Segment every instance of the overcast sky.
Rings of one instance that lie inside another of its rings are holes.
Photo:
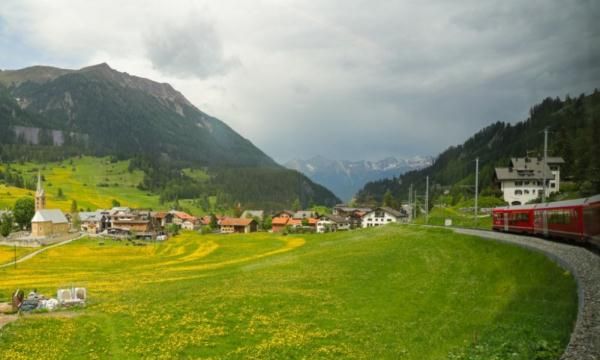
[[[515,122],[526,118],[530,106],[548,96],[578,95],[600,86],[600,1],[506,0],[489,4],[483,1],[360,1],[356,0],[274,1],[111,1],[3,0],[0,9],[0,69],[13,69],[39,64],[76,68],[103,62],[118,70],[172,84],[202,110],[226,122],[278,161],[322,155],[336,159],[377,159],[389,156],[435,155],[450,145],[458,144],[483,127],[496,121]]]

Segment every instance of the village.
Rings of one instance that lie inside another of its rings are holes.
[[[194,216],[184,211],[174,210],[157,211],[146,209],[138,209],[122,206],[92,211],[83,211],[64,213],[61,209],[46,208],[46,196],[41,175],[39,173],[35,195],[35,212],[31,220],[31,232],[23,231],[11,235],[9,239],[13,245],[28,246],[46,245],[77,236],[100,236],[118,239],[163,241],[183,230],[204,233],[218,233],[222,234],[249,233],[261,231],[285,234],[292,233],[324,233],[374,227],[394,223],[409,223],[412,212],[409,205],[403,205],[399,210],[384,206],[372,208],[364,207],[354,207],[343,204],[338,205],[322,213],[312,210],[282,210],[269,213],[259,209],[244,209],[238,217],[210,214],[202,216]]]

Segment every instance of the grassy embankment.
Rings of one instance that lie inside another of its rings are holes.
[[[245,358],[268,359],[272,358],[455,359],[557,359],[567,342],[576,315],[577,303],[575,283],[571,275],[543,256],[520,248],[452,233],[442,229],[393,226],[323,235],[283,236],[264,233],[226,236],[185,233],[163,244],[135,247],[112,241],[100,246],[96,240],[85,239],[46,252],[24,263],[17,269],[0,269],[0,299],[16,288],[36,288],[46,294],[54,294],[57,288],[73,284],[88,287],[89,306],[74,317],[26,317],[0,330],[0,358],[12,359],[31,358]]]
[[[2,265],[13,261],[15,254],[15,248],[10,246],[0,246],[0,265]],[[16,251],[17,259],[30,253],[38,249],[39,248],[34,248],[16,247]]]
[[[111,208],[113,199],[118,201],[121,205],[136,208],[166,209],[170,204],[160,204],[158,195],[143,191],[137,188],[143,177],[143,172],[137,170],[132,172],[128,171],[129,160],[112,162],[107,158],[83,157],[81,158],[72,158],[59,163],[39,164],[35,163],[11,164],[12,168],[18,170],[23,177],[31,179],[37,177],[37,173],[40,169],[46,180],[44,186],[46,193],[48,208],[58,208],[64,211],[69,211],[73,200],[77,201],[78,207],[84,209]],[[35,191],[0,184],[0,209],[12,207],[17,199],[24,196],[33,196]],[[194,206],[190,200],[181,200],[179,204],[197,215],[203,214],[203,210]],[[198,179],[204,179],[208,176],[200,170],[188,171],[185,173]],[[59,198],[58,193],[59,188],[63,191],[63,196]],[[1,165],[0,170],[4,170]]]

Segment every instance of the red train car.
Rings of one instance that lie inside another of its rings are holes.
[[[533,223],[534,219],[534,215],[532,206],[524,205],[518,205],[520,206],[504,207],[493,209],[493,229],[499,231],[511,232],[527,234],[533,234],[534,227]]]
[[[592,197],[548,203],[494,208],[493,213],[493,230],[518,233],[573,240],[580,242],[589,242],[600,248],[600,194]]]
[[[596,195],[588,199],[588,203],[584,210],[584,231],[587,239],[591,243],[600,249],[600,195]]]

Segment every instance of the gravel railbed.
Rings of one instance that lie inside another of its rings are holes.
[[[544,254],[572,273],[577,283],[579,304],[577,320],[569,342],[561,360],[600,360],[600,257],[585,248],[541,239],[533,237],[495,232],[466,229],[453,229],[458,233],[483,237],[524,247]]]

